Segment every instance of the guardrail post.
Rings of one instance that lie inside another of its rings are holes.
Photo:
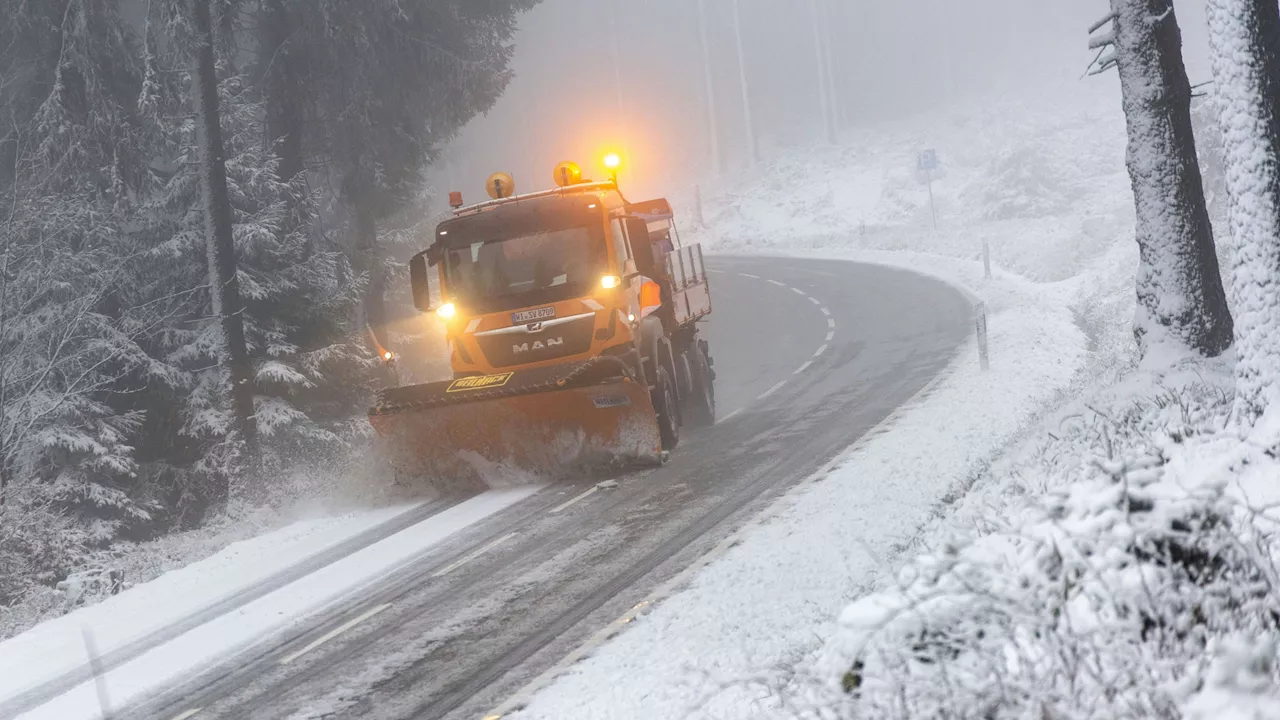
[[[987,318],[987,311],[984,302],[978,302],[975,307],[976,319],[976,329],[980,366],[982,371],[989,371],[988,343]]]

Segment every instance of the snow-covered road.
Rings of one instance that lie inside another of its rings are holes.
[[[629,612],[783,493],[822,467],[932,381],[950,362],[971,331],[971,308],[962,293],[940,281],[890,268],[833,261],[768,258],[718,258],[711,262],[715,312],[707,330],[716,362],[720,423],[704,432],[687,432],[669,464],[659,470],[618,476],[616,488],[596,489],[592,480],[531,491],[466,523],[387,573],[357,572],[357,555],[326,569],[327,579],[306,593],[309,603],[276,609],[298,615],[252,626],[242,609],[216,619],[225,629],[194,628],[151,652],[180,649],[178,660],[126,663],[104,676],[113,699],[129,718],[220,717],[295,718],[341,715],[380,718],[475,718],[483,715]],[[97,712],[93,687],[85,682],[76,695],[33,710],[31,717],[92,717]],[[858,516],[894,518],[899,499],[872,492]],[[313,578],[304,578],[253,601],[266,607]],[[413,527],[382,542],[395,542]]]

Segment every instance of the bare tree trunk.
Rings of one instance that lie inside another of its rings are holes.
[[[213,310],[220,318],[224,343],[221,361],[229,375],[231,399],[238,433],[249,458],[256,456],[257,435],[252,370],[245,339],[233,238],[233,224],[226,175],[210,9],[210,0],[191,0],[193,27],[196,42],[195,67],[198,126],[202,140],[200,144],[208,255]]]
[[[724,171],[719,142],[719,121],[715,93],[710,48],[707,33],[707,21],[705,11],[705,0],[697,0],[697,15],[699,35],[703,65],[703,81],[706,100],[706,106],[708,126],[708,141],[714,172],[721,175]]]
[[[1128,133],[1127,164],[1135,197],[1140,264],[1136,281],[1138,308],[1133,330],[1144,353],[1161,342],[1172,341],[1206,356],[1216,356],[1231,345],[1233,325],[1220,275],[1196,152],[1190,114],[1191,90],[1181,53],[1181,36],[1171,0],[1112,0],[1115,57],[1120,76]]]
[[[1209,0],[1206,10],[1217,104],[1223,136],[1232,234],[1237,248],[1232,271],[1232,285],[1238,323],[1236,329],[1236,417],[1248,426],[1269,409],[1280,405],[1280,192],[1280,11],[1275,0]]]
[[[368,279],[364,300],[364,308],[365,320],[377,346],[375,350],[380,351],[388,347],[386,328],[385,296],[386,282],[381,251],[378,245],[377,221],[373,213],[358,205],[356,211],[357,253]]]
[[[750,151],[750,158],[753,163],[758,163],[760,159],[759,148],[754,126],[749,84],[741,29],[740,6],[740,0],[733,0],[733,26],[735,37],[739,70],[740,85],[743,105],[745,130]]]
[[[824,132],[827,142],[834,145],[837,141],[834,120],[834,114],[830,92],[831,87],[828,76],[828,70],[822,30],[822,19],[819,8],[819,0],[810,0],[810,11],[819,91],[820,107],[823,120]]]
[[[258,54],[260,81],[266,107],[266,125],[269,145],[274,146],[280,160],[278,173],[281,180],[288,182],[303,170],[303,105],[298,94],[300,86],[298,53],[288,44],[292,23],[285,0],[264,0]]]

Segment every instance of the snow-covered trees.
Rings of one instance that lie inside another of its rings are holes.
[[[1226,183],[1230,204],[1230,224],[1236,249],[1232,275],[1233,296],[1236,304],[1237,414],[1247,424],[1280,403],[1280,15],[1275,0],[1209,0],[1207,7],[1211,55],[1226,165]]]
[[[363,293],[380,275],[382,256],[365,257],[344,216],[379,218],[423,191],[419,180],[437,145],[496,99],[507,81],[514,17],[537,0],[388,0],[375,3],[177,0],[129,5],[144,16],[126,21],[121,0],[0,0],[0,229],[0,529],[0,605],[21,594],[30,581],[55,581],[85,546],[189,524],[241,486],[232,464],[240,440],[256,428],[263,478],[277,478],[300,460],[333,467],[364,432],[363,413],[378,365],[363,346],[366,330],[358,312]],[[261,51],[255,63],[244,62],[256,39]]]
[[[1221,279],[1196,153],[1190,113],[1191,89],[1181,54],[1181,36],[1171,0],[1111,0],[1112,14],[1094,29],[1113,28],[1091,42],[1091,47],[1112,49],[1098,60],[1098,72],[1116,66],[1120,76],[1129,140],[1127,164],[1132,181],[1137,214],[1137,236],[1141,260],[1136,282],[1138,305],[1134,328],[1143,352],[1167,339],[1213,357],[1231,345],[1233,325]]]

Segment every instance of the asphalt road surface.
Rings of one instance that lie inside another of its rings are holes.
[[[709,258],[714,310],[705,330],[716,362],[719,421],[712,429],[687,430],[665,467],[616,476],[617,488],[594,490],[596,478],[554,485],[458,534],[410,567],[294,629],[118,715],[132,719],[344,717],[480,719],[743,524],[778,495],[817,470],[927,384],[945,367],[970,331],[971,306],[959,292],[939,282],[884,267],[837,262],[773,258]]]

